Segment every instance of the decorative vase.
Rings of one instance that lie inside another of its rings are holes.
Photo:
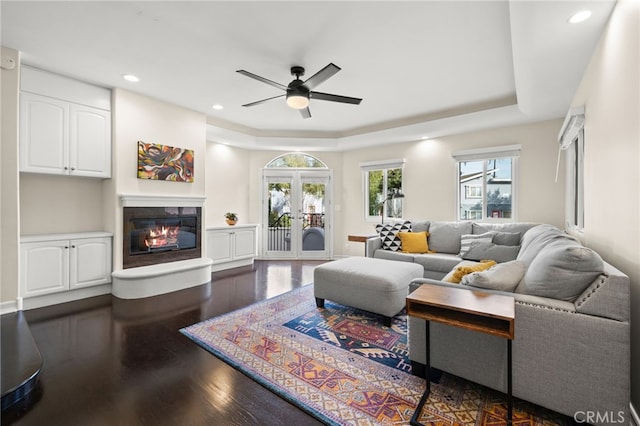
[[[237,222],[237,220],[227,219],[226,218],[226,223],[231,226],[235,225]]]

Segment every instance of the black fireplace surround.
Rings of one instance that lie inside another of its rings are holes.
[[[201,207],[124,207],[123,216],[123,269],[196,258],[201,258]]]

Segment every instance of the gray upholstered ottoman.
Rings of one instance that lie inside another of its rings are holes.
[[[314,271],[314,293],[318,307],[324,307],[325,299],[385,316],[385,325],[390,326],[391,318],[397,314],[405,307],[409,284],[414,278],[423,278],[423,266],[414,263],[395,261],[364,257],[349,257],[323,264],[316,267]]]

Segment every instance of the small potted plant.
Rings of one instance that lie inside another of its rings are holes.
[[[238,217],[236,213],[231,212],[227,212],[224,216],[228,225],[235,225],[238,219]]]

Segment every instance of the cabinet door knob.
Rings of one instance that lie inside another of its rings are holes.
[[[69,249],[69,246],[64,246],[65,249]]]
[[[69,168],[66,166],[64,166],[64,170],[68,170]]]
[[[71,248],[76,248],[76,246],[74,245],[72,245]]]
[[[75,171],[75,167],[71,167],[71,171]]]

